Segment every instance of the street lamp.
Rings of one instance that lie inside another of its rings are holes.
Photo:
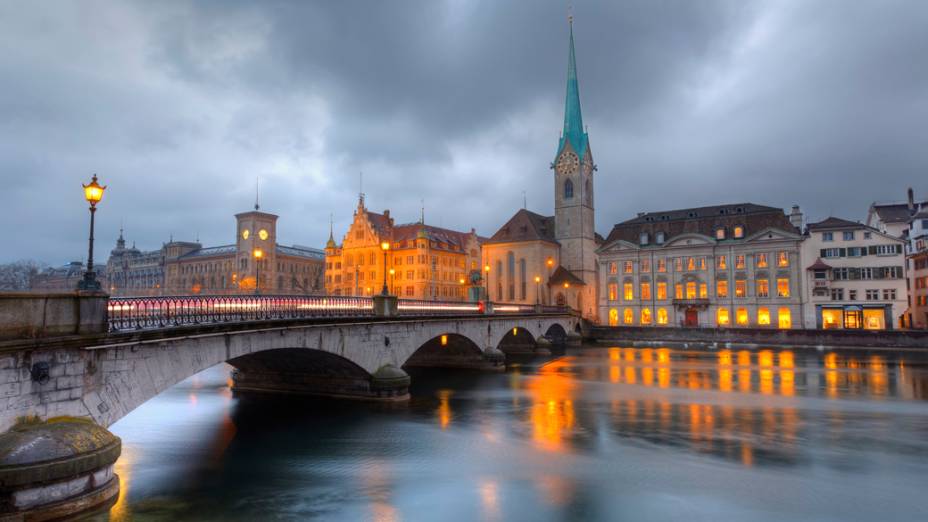
[[[489,286],[489,279],[490,265],[486,264],[484,267],[485,277],[484,275],[485,285],[485,290],[486,294],[485,299],[488,303],[490,301]]]
[[[87,269],[82,280],[78,283],[78,289],[86,291],[101,291],[101,284],[96,278],[93,262],[93,253],[95,214],[96,206],[102,199],[106,186],[99,185],[97,176],[94,173],[90,184],[82,184],[86,201],[90,204],[90,224],[89,247]]]
[[[553,257],[548,257],[546,261],[546,265],[548,269],[548,273],[547,275],[549,282],[551,278],[552,274],[552,270],[554,263]],[[547,300],[549,304],[552,303],[551,288],[550,284],[548,285],[548,291]]]
[[[389,273],[391,277],[391,282],[390,287],[391,285],[391,290],[395,295],[395,269],[391,267],[389,270]]]
[[[255,271],[256,275],[255,290],[255,296],[260,294],[259,288],[260,274],[260,263],[263,256],[263,251],[259,248],[255,248],[252,253],[255,260]]]
[[[383,280],[383,286],[381,294],[385,296],[389,294],[387,283],[387,257],[390,246],[390,242],[384,241],[380,245],[383,252],[384,265]]]
[[[540,304],[540,287],[541,277],[536,275],[534,278],[534,280],[536,284],[536,304]]]

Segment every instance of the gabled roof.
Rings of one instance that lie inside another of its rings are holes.
[[[907,202],[877,203],[876,202],[871,205],[871,212],[875,212],[879,218],[884,223],[907,223],[911,217]],[[928,201],[915,201],[915,207],[917,208],[921,205],[923,206],[928,205]]]
[[[806,269],[809,270],[827,270],[833,268],[824,262],[823,262],[821,258],[817,258],[815,262]]]
[[[793,234],[799,233],[782,209],[750,203],[732,204],[680,209],[643,213],[634,218],[615,225],[606,240],[607,244],[621,239],[637,246],[642,233],[649,234],[649,245],[655,245],[657,232],[663,232],[665,244],[673,241],[676,237],[687,234],[696,234],[714,239],[717,228],[726,228],[726,241],[743,241],[760,231],[768,229],[780,230]],[[744,227],[744,238],[733,238],[733,228],[737,225]]]
[[[565,268],[560,264],[550,277],[547,284],[550,286],[563,286],[565,282],[572,286],[585,286],[586,284],[583,280]]]
[[[431,240],[436,242],[454,246],[460,251],[464,249],[472,232],[462,232],[420,223],[411,223],[394,226],[392,230],[392,241],[396,242],[407,241],[414,241],[423,233]]]
[[[853,229],[870,228],[863,224],[858,222],[855,222],[835,217],[829,217],[824,220],[816,223],[811,223],[807,225],[808,230],[844,229],[853,228]]]
[[[545,216],[520,208],[486,243],[500,243],[530,241],[546,241],[556,243],[555,236],[555,218],[551,216]]]

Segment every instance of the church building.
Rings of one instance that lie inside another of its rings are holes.
[[[524,209],[520,210],[483,245],[484,267],[490,299],[496,301],[535,304],[563,304],[580,311],[585,318],[597,321],[597,269],[596,248],[603,240],[595,232],[594,199],[594,174],[597,170],[582,119],[572,25],[570,21],[567,84],[563,129],[552,166],[553,174],[555,216],[543,216]]]

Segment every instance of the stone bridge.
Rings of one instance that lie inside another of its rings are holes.
[[[82,505],[98,505],[103,497],[112,498],[113,438],[105,428],[171,386],[218,363],[228,362],[233,368],[234,391],[296,393],[371,400],[406,400],[410,379],[403,367],[444,367],[501,370],[507,354],[536,352],[555,342],[576,339],[580,319],[569,311],[496,304],[496,313],[460,304],[451,305],[404,303],[375,303],[352,308],[335,299],[311,303],[255,298],[250,301],[186,301],[171,308],[163,302],[119,304],[101,296],[65,294],[58,296],[0,296],[0,433],[0,464],[0,511],[55,513],[55,505],[69,514]],[[76,460],[84,464],[30,475],[28,470],[45,469],[46,454],[21,460],[38,441],[55,441],[55,462]],[[131,304],[133,319],[127,322],[124,312]],[[66,492],[80,490],[80,503]]]

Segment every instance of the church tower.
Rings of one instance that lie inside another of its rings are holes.
[[[555,192],[555,237],[561,246],[560,253],[561,265],[584,281],[587,287],[580,308],[585,313],[587,308],[595,307],[596,271],[597,267],[595,255],[596,247],[594,220],[594,206],[593,177],[596,169],[591,152],[588,135],[585,131],[582,120],[572,24],[572,18],[568,20],[570,28],[567,85],[563,129],[553,164]]]

